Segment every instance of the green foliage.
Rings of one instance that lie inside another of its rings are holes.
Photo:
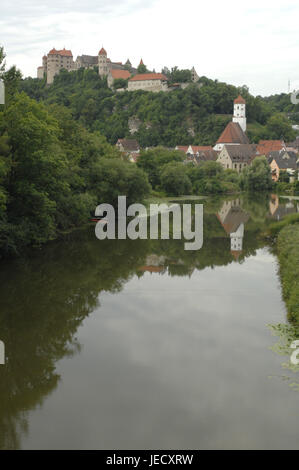
[[[134,135],[142,147],[149,147],[162,145],[166,147],[174,147],[179,144],[213,145],[231,118],[233,107],[233,101],[240,92],[246,100],[247,106],[247,115],[249,126],[253,124],[249,132],[250,138],[254,141],[267,137],[266,123],[274,111],[268,103],[260,97],[252,97],[245,86],[239,88],[203,77],[198,80],[203,86],[191,83],[185,90],[179,89],[166,93],[153,93],[140,90],[132,92],[118,93],[108,88],[106,78],[101,79],[95,68],[68,72],[63,70],[56,76],[52,85],[47,86],[44,80],[28,78],[22,81],[21,87],[30,97],[50,103],[61,104],[69,108],[74,119],[78,120],[90,131],[100,131],[112,145],[120,138],[130,136],[128,124],[128,118],[135,116],[142,122],[138,132]],[[190,71],[173,67],[171,71],[164,68],[163,72],[169,77],[171,83],[190,80]],[[189,131],[191,127],[193,131],[192,136]]]
[[[288,318],[294,325],[299,326],[299,242],[299,223],[289,225],[282,229],[278,237],[277,244],[277,249],[280,266],[280,272],[284,299],[286,303],[288,311]]]
[[[245,168],[241,174],[240,181],[240,187],[248,191],[266,191],[271,189],[273,185],[270,168],[266,158],[262,156],[263,157],[256,157],[253,161],[251,165]]]
[[[153,188],[154,189],[158,188],[161,182],[161,174],[166,164],[176,162],[182,162],[184,157],[182,153],[178,151],[173,150],[169,150],[162,147],[157,147],[157,148],[145,150],[142,150],[138,159],[137,166],[146,172],[150,183]]]
[[[189,195],[192,191],[192,185],[190,180],[187,174],[186,167],[181,163],[170,162],[164,166],[161,175],[161,188],[169,195],[177,196],[182,195]]]
[[[192,75],[190,70],[188,69],[184,69],[180,70],[177,66],[171,68],[171,72],[167,67],[162,68],[162,72],[168,79],[170,84],[171,83],[180,83],[191,82],[192,80]]]
[[[268,139],[284,139],[285,141],[289,141],[294,140],[296,136],[296,132],[292,129],[291,124],[287,117],[283,114],[277,113],[272,115],[267,122],[266,128],[268,133]]]
[[[137,69],[138,74],[142,74],[147,73],[147,69],[145,65],[142,63],[140,63]]]
[[[90,133],[80,124],[74,121],[69,110],[61,105],[45,105],[29,98],[25,93],[14,95],[0,116],[0,255],[18,252],[24,247],[31,245],[37,246],[57,237],[58,233],[88,222],[91,214],[98,202],[114,202],[115,193],[127,195],[129,201],[141,200],[149,193],[149,185],[143,172],[131,164],[121,161],[119,152],[106,141],[98,132]]]

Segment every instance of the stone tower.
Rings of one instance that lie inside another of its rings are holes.
[[[108,67],[107,54],[106,50],[102,47],[98,54],[98,61],[99,75],[102,77],[107,76],[109,71]]]
[[[238,123],[244,132],[246,131],[246,102],[240,94],[234,101],[234,107],[233,122]]]

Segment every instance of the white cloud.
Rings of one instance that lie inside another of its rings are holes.
[[[35,76],[36,67],[40,64],[42,55],[54,46],[58,48],[66,47],[72,49],[74,56],[84,53],[95,55],[103,44],[113,60],[125,60],[129,57],[132,63],[138,63],[141,56],[148,67],[158,70],[165,65],[169,66],[190,67],[194,65],[200,75],[204,75],[238,85],[247,84],[253,94],[268,94],[286,91],[288,79],[298,80],[297,64],[298,30],[297,22],[299,6],[295,1],[274,0],[261,2],[256,0],[244,3],[235,0],[200,2],[196,0],[187,0],[183,3],[178,0],[109,0],[88,0],[83,2],[75,0],[21,1],[13,0],[2,7],[0,23],[1,39],[6,49],[8,65],[15,64],[19,66],[24,74]]]

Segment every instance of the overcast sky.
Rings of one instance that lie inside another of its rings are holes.
[[[15,64],[20,68],[24,76],[36,76],[36,67],[41,64],[42,55],[54,47],[58,49],[65,47],[72,50],[74,58],[83,53],[95,56],[103,45],[112,61],[124,61],[129,57],[133,65],[139,64],[141,56],[148,68],[160,71],[163,66],[185,68],[195,67],[198,74],[240,86],[246,83],[252,94],[268,95],[287,91],[289,78],[294,89],[299,87],[299,0],[252,0],[248,1],[224,0],[81,0],[1,0],[0,13],[0,42],[5,48],[8,66]]]

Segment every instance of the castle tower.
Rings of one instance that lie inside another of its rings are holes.
[[[98,61],[99,75],[102,77],[107,76],[109,71],[108,67],[107,54],[106,50],[102,47],[98,54]]]
[[[244,133],[246,130],[246,102],[240,94],[234,101],[234,107],[233,122],[235,123],[239,123],[239,124],[243,131]]]

